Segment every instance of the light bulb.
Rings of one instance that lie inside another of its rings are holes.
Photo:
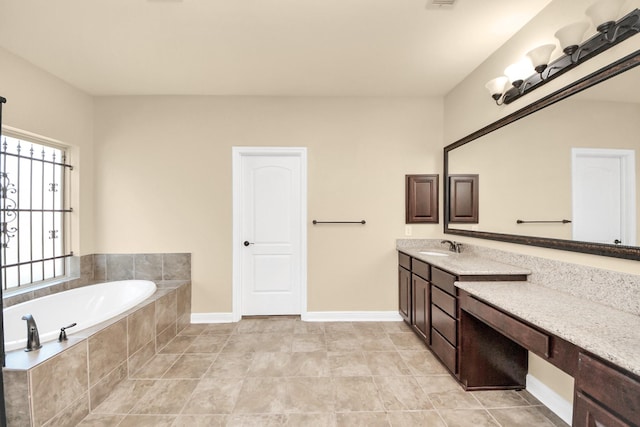
[[[530,60],[527,56],[516,63],[512,64],[505,69],[504,73],[507,77],[513,86],[518,87],[523,83],[524,79],[531,75],[533,72],[533,68]]]
[[[620,13],[624,0],[598,0],[589,7],[586,11],[587,14],[599,32],[605,32],[614,24]]]
[[[508,78],[504,76],[500,76],[491,80],[485,84],[485,87],[489,92],[493,99],[497,101],[501,97],[505,90],[506,86],[509,82]]]

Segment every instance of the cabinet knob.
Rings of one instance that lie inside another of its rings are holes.
[[[243,245],[246,247],[250,245],[251,245],[255,244],[253,242],[245,241],[244,241]]]

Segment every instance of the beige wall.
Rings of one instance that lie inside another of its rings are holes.
[[[542,12],[484,62],[445,97],[444,132],[445,145],[453,142],[551,93],[615,60],[640,49],[640,37],[636,36],[631,38],[527,95],[509,105],[497,107],[484,87],[485,83],[495,77],[502,75],[504,68],[510,64],[516,62],[534,47],[547,43],[555,43],[554,32],[565,25],[585,19],[584,11],[588,4],[583,0],[554,0]],[[638,274],[638,262],[633,261],[587,255],[505,243],[461,237],[458,240],[504,250],[630,273]],[[572,379],[541,360],[536,360],[530,364],[530,373],[566,399],[572,401]],[[640,0],[626,0],[625,11],[640,7]],[[558,48],[551,60],[561,54]],[[587,34],[595,34],[595,29],[591,28]]]
[[[96,251],[101,252],[192,252],[193,312],[230,312],[232,308],[232,215],[231,146],[308,146],[308,219],[366,219],[366,226],[332,227],[308,227],[308,311],[396,311],[397,306],[395,238],[404,236],[404,175],[411,173],[441,173],[443,107],[440,99],[410,98],[297,98],[249,97],[107,97],[95,99],[95,143]],[[416,238],[441,234],[441,225],[413,226]]]
[[[0,96],[7,98],[7,102],[3,107],[3,125],[56,140],[70,147],[69,154],[70,162],[76,167],[71,174],[71,204],[74,209],[71,224],[71,250],[78,255],[93,253],[93,119],[92,98],[71,86],[5,50],[0,47]]]

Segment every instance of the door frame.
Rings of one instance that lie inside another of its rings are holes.
[[[307,147],[248,147],[232,146],[232,153],[232,240],[232,254],[233,258],[232,277],[232,322],[238,322],[242,316],[242,247],[241,223],[241,202],[242,158],[248,156],[270,156],[274,157],[289,156],[299,157],[301,161],[300,168],[300,257],[301,263],[299,272],[300,294],[300,313],[303,319],[307,311]]]
[[[631,149],[612,149],[590,148],[579,148],[575,147],[571,149],[572,165],[571,171],[572,177],[572,211],[576,210],[575,193],[573,186],[577,179],[576,163],[580,157],[607,157],[620,159],[621,165],[621,174],[623,177],[621,185],[621,191],[622,195],[621,200],[621,225],[626,243],[625,245],[636,246],[636,189],[635,164],[635,150]],[[573,225],[572,235],[575,235],[575,222]]]

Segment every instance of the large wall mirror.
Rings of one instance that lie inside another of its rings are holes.
[[[640,50],[446,147],[444,155],[445,176],[457,174],[479,174],[479,221],[475,224],[455,224],[449,222],[449,180],[445,179],[445,233],[623,258],[640,260],[640,201],[640,159],[635,158],[640,151],[640,84]]]

